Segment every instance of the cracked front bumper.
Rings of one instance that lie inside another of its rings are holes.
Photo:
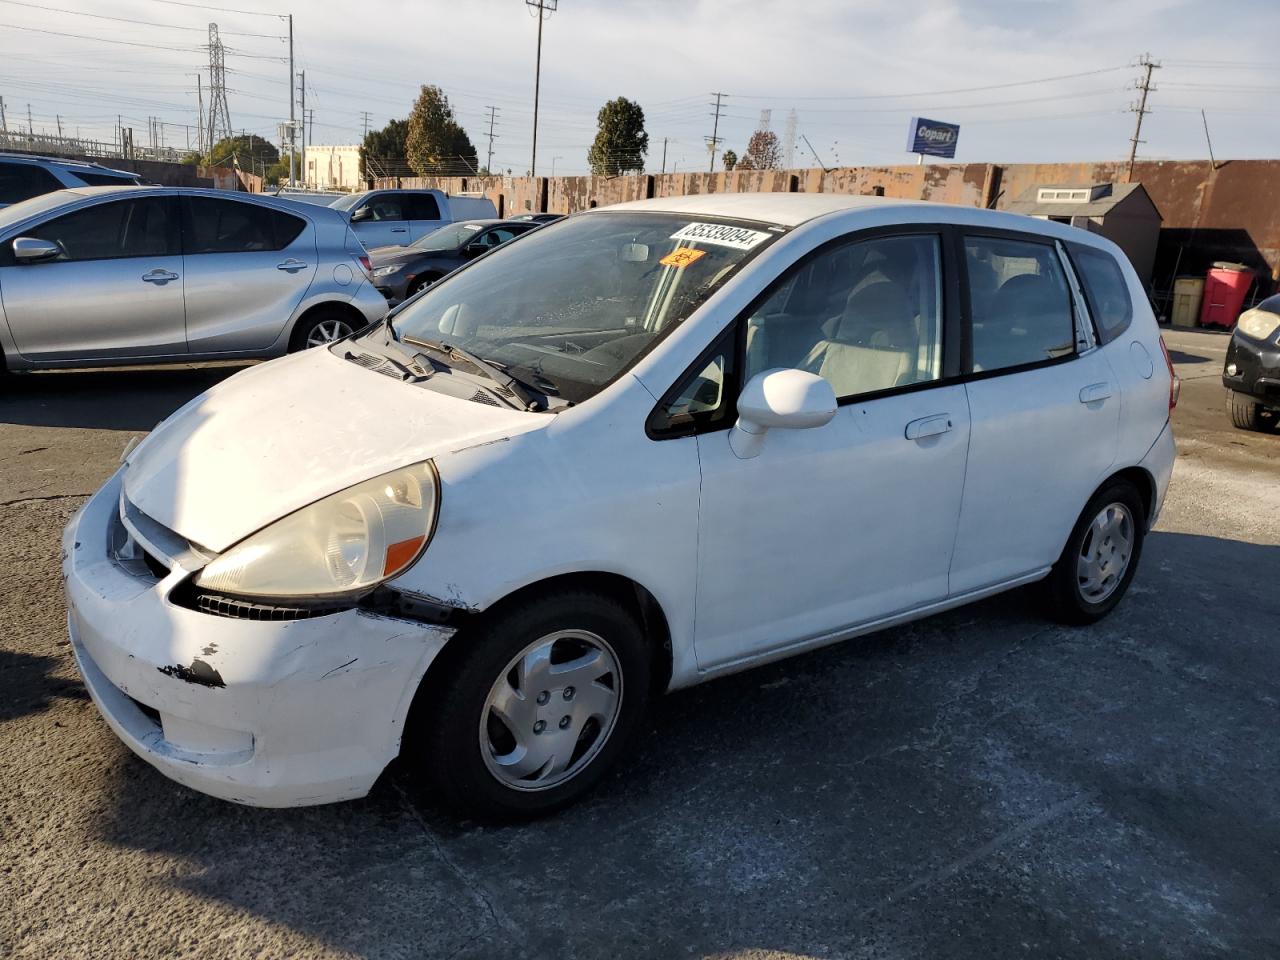
[[[73,517],[63,536],[63,561],[70,639],[86,688],[108,724],[127,746],[170,778],[208,794],[250,805],[277,807],[324,803],[364,796],[397,752],[411,700],[429,664],[452,634],[452,629],[355,610],[302,620],[263,622],[210,615],[173,604],[167,598],[185,575],[180,569],[160,580],[128,571],[109,556],[108,541],[119,498],[121,474],[117,474]]]

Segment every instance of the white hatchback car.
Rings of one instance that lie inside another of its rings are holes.
[[[1110,612],[1125,592],[1166,491],[1175,453],[1168,419],[1177,386],[1141,284],[1116,246],[1083,230],[985,210],[834,195],[735,194],[642,201],[577,215],[476,260],[363,334],[241,372],[186,405],[155,430],[69,524],[63,545],[70,634],[87,687],[110,726],[135,752],[177,781],[230,800],[274,807],[361,797],[396,755],[426,774],[438,796],[466,814],[500,818],[543,814],[581,794],[623,755],[653,695],[1036,582],[1057,618],[1086,624]]]

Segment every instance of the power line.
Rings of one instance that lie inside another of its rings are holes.
[[[231,9],[215,5],[187,2],[183,0],[151,0],[155,2],[174,6],[201,9],[215,10],[224,13],[260,16],[283,19],[284,15],[268,12]]]
[[[0,27],[17,30],[61,37],[130,46],[184,52],[199,52],[200,47],[184,47],[98,37],[75,34],[5,23],[0,23]]]
[[[133,25],[198,32],[203,33],[205,28],[147,21],[55,7],[18,0],[0,0],[4,4],[38,10],[47,13],[52,12]],[[257,38],[282,39],[279,35],[227,32],[227,35]]]
[[[989,85],[895,94],[834,95],[811,96],[740,94],[740,98],[746,100],[865,100],[888,99],[908,99],[914,97],[926,97],[978,92],[1073,79],[1129,69],[1130,64],[1115,66],[1069,74]]]

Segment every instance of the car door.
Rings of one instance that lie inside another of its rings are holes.
[[[315,227],[309,219],[255,201],[196,195],[183,196],[183,257],[186,275],[186,339],[192,354],[201,354],[263,350],[275,343],[305,295],[317,271],[318,252]]]
[[[351,212],[351,227],[367,250],[381,246],[408,245],[411,237],[411,229],[406,200],[409,195],[398,191],[379,191],[371,194]]]
[[[757,455],[743,460],[730,446],[729,429],[735,417],[727,402],[719,426],[696,433],[702,479],[699,523],[695,647],[700,668],[717,668],[807,642],[818,642],[852,628],[944,599],[963,485],[969,424],[964,389],[952,373],[959,372],[957,325],[944,323],[944,297],[943,231],[926,230],[905,235],[877,236],[831,243],[784,275],[744,319],[732,359],[713,355],[700,376],[704,386],[686,389],[703,406],[719,399],[715,381],[744,383],[763,371],[794,366],[827,378],[840,401],[835,419],[820,428],[769,430]]]
[[[0,300],[18,351],[29,360],[46,361],[171,356],[185,354],[183,265],[178,241],[178,212],[173,197],[149,196],[109,200],[81,207],[22,230],[19,235],[57,243],[63,252],[54,260],[20,263],[13,256],[14,235],[7,238],[0,253]]]
[[[953,593],[962,594],[1039,572],[1055,562],[1082,508],[1116,457],[1121,394],[1105,356],[1092,343],[1080,298],[1072,293],[1068,271],[1054,242],[1030,235],[969,233],[963,240],[963,258],[968,278],[972,363],[966,390],[972,418],[968,471],[951,580]]]
[[[437,199],[432,193],[408,193],[403,195],[405,199],[404,205],[409,219],[409,235],[411,239],[402,243],[415,241],[433,232],[444,224]]]

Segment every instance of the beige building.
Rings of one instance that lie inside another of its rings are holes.
[[[358,190],[363,188],[359,175],[359,144],[345,145],[309,145],[306,150],[304,178],[306,187],[313,189],[330,190]]]

